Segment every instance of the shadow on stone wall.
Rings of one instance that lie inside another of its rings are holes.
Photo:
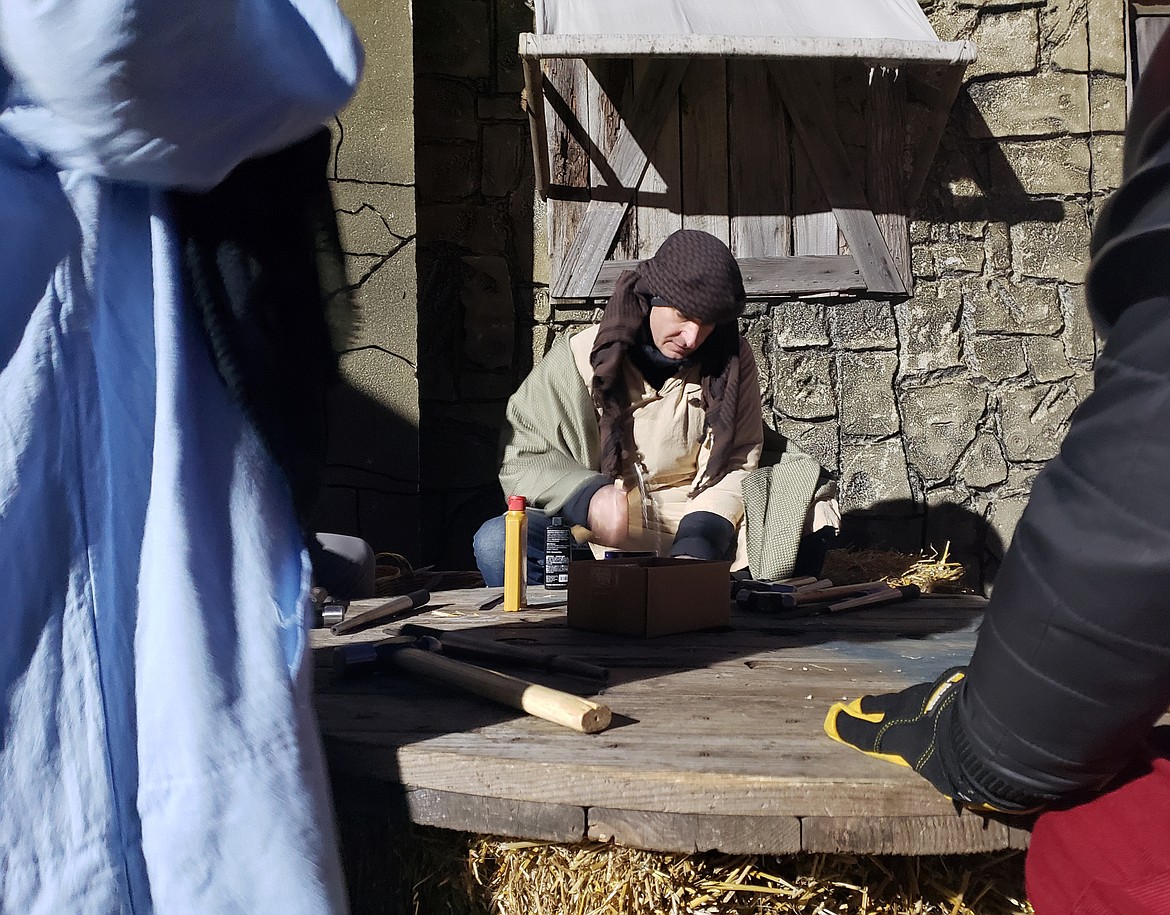
[[[965,570],[963,585],[981,593],[987,593],[992,586],[1006,547],[992,526],[978,513],[962,505],[949,503],[925,508],[913,500],[896,500],[876,503],[864,510],[855,510],[843,514],[839,548],[890,550],[909,554],[942,555],[946,549],[950,560],[961,562]]]
[[[317,530],[359,536],[371,544],[375,552],[397,552],[418,565],[419,498],[416,472],[418,432],[412,423],[351,383],[346,382],[335,385],[328,394],[326,460],[320,496],[311,520]]]

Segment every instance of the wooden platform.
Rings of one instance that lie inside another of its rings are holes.
[[[960,814],[913,772],[866,758],[831,741],[822,733],[822,721],[832,701],[921,682],[970,657],[984,601],[977,597],[925,598],[901,605],[788,621],[733,611],[732,629],[647,640],[582,633],[565,628],[564,606],[511,613],[479,609],[498,589],[439,592],[411,621],[566,653],[610,668],[611,679],[598,694],[592,681],[500,668],[581,695],[595,694],[616,713],[613,727],[597,735],[583,735],[411,675],[388,673],[357,681],[334,682],[329,666],[332,646],[346,641],[375,641],[398,629],[395,624],[340,639],[318,630],[312,639],[318,660],[317,706],[334,780],[375,779],[396,790],[403,812],[416,823],[474,832],[559,841],[611,840],[647,849],[688,852],[712,849],[733,853],[837,852],[915,854],[965,853],[1025,846],[1028,834],[968,813]],[[531,602],[564,600],[564,593],[533,589]],[[351,613],[379,602],[355,603]]]

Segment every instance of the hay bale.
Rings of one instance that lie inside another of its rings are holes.
[[[966,568],[960,563],[950,560],[948,542],[941,555],[933,548],[929,554],[913,555],[890,550],[862,549],[831,550],[827,553],[821,575],[840,585],[881,580],[896,586],[915,584],[925,593],[962,593],[970,590],[962,584]]]
[[[391,906],[385,885],[379,889],[377,907],[358,906],[358,898],[371,899],[371,894],[355,893],[354,915],[381,915],[385,913],[420,915],[828,915],[1031,915],[1031,907],[1024,901],[1022,853],[921,857],[830,855],[738,856],[709,852],[689,855],[651,852],[597,842],[573,845],[478,836],[411,826],[383,853],[397,859],[386,870],[401,875],[397,901]]]

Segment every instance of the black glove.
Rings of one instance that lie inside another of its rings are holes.
[[[912,769],[925,778],[944,795],[961,805],[977,811],[1015,814],[1028,812],[1032,805],[1017,803],[1016,797],[1009,801],[983,790],[968,777],[956,751],[954,736],[957,725],[954,715],[954,704],[960,693],[966,669],[955,667],[943,672],[934,682],[918,684],[896,693],[862,697],[848,702],[839,702],[830,707],[823,727],[828,736],[873,757]]]

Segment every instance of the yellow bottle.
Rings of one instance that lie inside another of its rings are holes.
[[[527,553],[528,526],[526,512],[526,498],[522,496],[509,496],[508,501],[508,509],[505,515],[504,597],[503,606],[504,611],[517,611],[526,605]]]

